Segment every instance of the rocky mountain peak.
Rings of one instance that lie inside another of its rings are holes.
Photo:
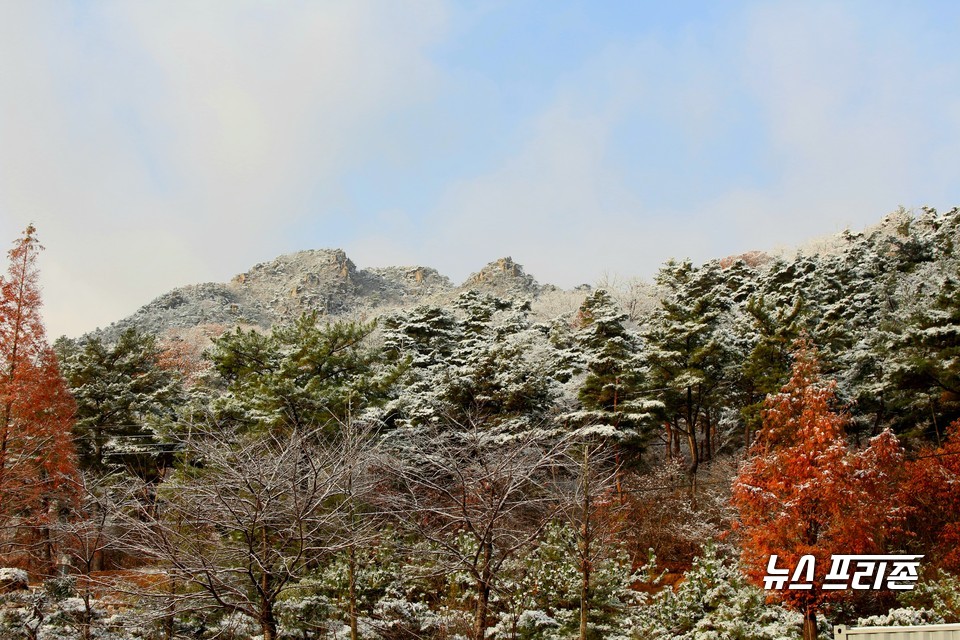
[[[277,282],[283,280],[297,279],[315,283],[324,278],[338,278],[348,281],[356,274],[357,268],[342,249],[319,249],[317,250],[308,250],[282,255],[271,261],[257,264],[248,271],[234,277],[230,283],[241,286],[250,286],[260,282]]]
[[[132,326],[157,335],[188,332],[198,329],[217,331],[240,325],[268,328],[276,324],[289,321],[306,312],[314,312],[324,315],[345,315],[375,316],[387,309],[431,302],[443,304],[460,291],[474,289],[505,298],[534,298],[550,287],[543,287],[509,256],[495,260],[470,276],[462,286],[456,288],[448,278],[432,268],[421,266],[402,266],[358,268],[342,249],[313,249],[282,255],[270,261],[259,263],[225,283],[209,283],[179,287],[157,298],[128,317],[99,332],[107,339],[115,339],[122,330]]]
[[[480,271],[470,275],[460,288],[461,290],[472,289],[484,290],[497,295],[509,297],[522,296],[534,296],[540,293],[542,288],[533,277],[525,272],[522,265],[517,263],[510,257],[504,257],[487,264]]]

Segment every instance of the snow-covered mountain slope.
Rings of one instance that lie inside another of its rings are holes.
[[[377,315],[389,309],[410,306],[429,301],[444,302],[463,290],[476,289],[507,298],[537,298],[542,291],[556,289],[542,286],[509,256],[489,263],[459,286],[433,268],[416,265],[360,269],[341,249],[318,249],[283,255],[271,261],[258,264],[225,283],[206,283],[180,287],[160,296],[131,315],[102,330],[103,336],[111,338],[130,327],[157,334],[212,325],[227,328],[239,325],[268,327],[312,310],[324,315],[359,317]]]

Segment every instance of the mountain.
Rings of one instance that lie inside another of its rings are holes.
[[[158,335],[174,330],[183,330],[207,326],[231,327],[241,325],[265,328],[311,311],[330,316],[371,315],[393,308],[410,306],[429,301],[445,302],[463,291],[473,289],[511,298],[536,298],[544,291],[556,289],[551,286],[542,286],[509,256],[489,263],[458,287],[435,269],[421,266],[401,266],[360,269],[341,249],[317,249],[282,255],[271,261],[258,264],[225,283],[206,283],[180,287],[160,296],[131,315],[98,332],[108,339],[115,338],[122,330],[132,327]]]

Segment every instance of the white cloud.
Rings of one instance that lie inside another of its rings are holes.
[[[336,197],[339,176],[389,143],[378,136],[383,119],[431,97],[437,74],[426,50],[446,32],[446,13],[441,3],[393,3],[119,2],[66,6],[58,3],[7,3],[0,8],[0,204],[0,233],[12,240],[29,219],[35,221],[48,250],[43,266],[50,333],[75,333],[110,322],[173,286],[202,279],[222,279],[249,266],[252,255],[264,260],[287,248],[282,242],[300,219],[328,214],[317,210],[320,194]]]
[[[541,280],[568,286],[593,281],[609,270],[632,274],[648,271],[663,258],[661,247],[697,244],[696,235],[688,239],[673,221],[645,216],[642,195],[630,189],[621,172],[611,164],[608,153],[615,122],[610,118],[577,114],[578,108],[562,103],[541,116],[534,126],[525,148],[493,172],[454,184],[439,203],[433,220],[435,243],[432,257],[459,279],[496,257],[511,255]]]
[[[699,259],[801,242],[810,237],[871,223],[900,204],[951,207],[959,198],[955,153],[960,146],[960,62],[946,54],[953,44],[950,29],[927,29],[905,4],[870,12],[861,5],[759,3],[714,22],[679,30],[672,39],[649,29],[642,39],[620,39],[556,79],[537,78],[537,86],[552,86],[552,104],[527,122],[482,122],[482,130],[523,131],[521,139],[498,140],[495,148],[513,149],[498,160],[471,163],[461,114],[437,114],[436,107],[467,84],[476,96],[496,96],[496,80],[480,68],[458,69],[454,79],[432,47],[471,23],[469,16],[454,25],[443,4],[256,2],[79,4],[9,3],[0,6],[0,235],[12,239],[32,219],[49,249],[42,264],[52,333],[75,333],[109,322],[175,285],[227,277],[284,251],[340,243],[342,238],[301,237],[309,229],[345,229],[347,251],[359,265],[426,263],[459,280],[492,259],[510,254],[541,280],[570,286],[609,273],[650,275],[669,256]],[[357,211],[347,178],[356,168],[407,164],[422,172],[450,166],[487,166],[453,178],[436,194],[415,193],[428,210]],[[347,211],[364,215],[363,221],[334,219]]]
[[[888,16],[889,20],[877,25],[862,15],[856,17],[839,5],[764,5],[748,16],[739,68],[749,91],[760,106],[761,122],[770,142],[765,154],[778,179],[764,188],[734,189],[703,205],[701,216],[728,225],[749,245],[797,243],[808,237],[871,224],[899,205],[951,207],[958,196],[955,150],[960,147],[960,128],[954,114],[960,101],[953,78],[960,74],[960,63],[948,56],[925,57],[916,43],[917,28],[904,16]]]
[[[432,217],[434,242],[421,244],[421,262],[437,265],[459,278],[497,256],[511,254],[541,280],[568,286],[609,273],[650,276],[667,257],[706,259],[757,249],[774,249],[802,243],[809,238],[872,224],[899,205],[950,207],[959,198],[955,154],[960,145],[960,98],[955,81],[960,65],[950,56],[924,56],[912,37],[923,30],[896,15],[878,21],[845,5],[763,3],[714,28],[711,33],[690,31],[674,42],[648,38],[612,45],[561,81],[554,105],[529,124],[527,141],[497,168],[449,186]],[[659,183],[639,180],[658,167],[657,148],[682,149],[692,165],[700,152],[711,147],[727,151],[728,157],[685,174],[685,166]],[[638,123],[649,137],[668,136],[652,149],[640,138],[629,168],[617,154],[617,136]],[[749,112],[745,143],[759,146],[749,150],[725,139],[732,115],[742,118]],[[726,164],[736,166],[758,160],[766,165],[758,172],[733,172],[726,183],[719,183]],[[417,238],[397,236],[394,243],[417,243]]]

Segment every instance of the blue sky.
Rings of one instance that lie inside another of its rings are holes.
[[[960,30],[960,5],[953,2],[444,2],[250,2],[8,2],[0,4],[0,233],[11,240],[33,220],[47,249],[41,264],[50,333],[75,335],[120,318],[176,285],[228,278],[282,252],[340,246],[361,266],[424,263],[460,280],[489,261],[509,254],[542,281],[571,286],[610,275],[650,277],[669,256],[702,260],[751,250],[790,246],[849,227],[859,229],[898,207],[960,205],[960,58],[954,53]]]

